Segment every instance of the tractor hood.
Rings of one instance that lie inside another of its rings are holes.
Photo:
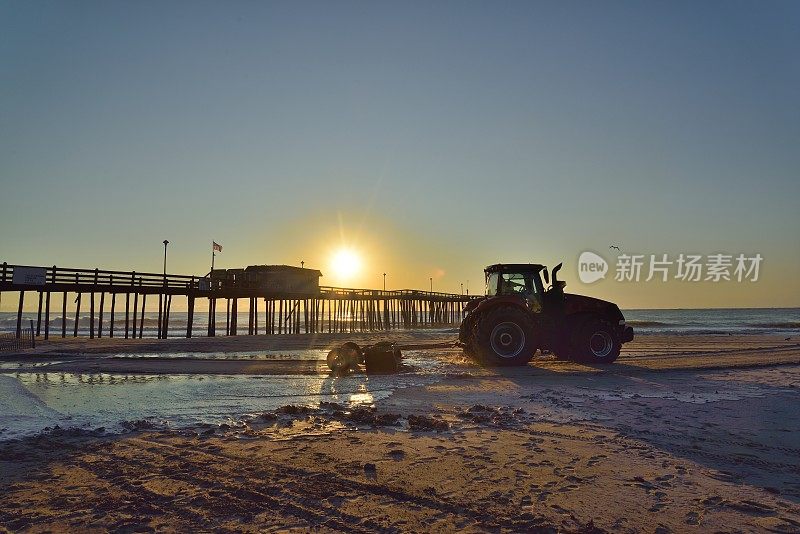
[[[620,319],[624,318],[617,305],[611,302],[584,295],[565,293],[564,296],[565,314],[570,314],[590,311],[607,312]]]
[[[619,320],[624,318],[617,305],[611,302],[583,295],[566,293],[564,295],[564,313],[568,315],[585,312],[597,312],[605,316],[611,320]],[[507,295],[505,296],[497,296],[476,298],[468,302],[464,308],[466,313],[470,313],[480,307],[484,303],[488,301],[493,303],[506,302],[510,304],[517,304],[524,305],[525,300],[517,296]]]

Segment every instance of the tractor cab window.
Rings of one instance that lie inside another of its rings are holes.
[[[515,294],[530,295],[535,293],[535,287],[530,276],[526,276],[519,273],[506,273],[501,275],[500,285],[501,283],[500,294]]]
[[[490,296],[501,295],[510,295],[517,294],[529,297],[537,295],[538,291],[537,287],[530,273],[495,273],[488,274],[486,281],[486,295]]]
[[[498,294],[498,287],[499,273],[492,273],[487,276],[486,281],[486,296],[494,296]]]

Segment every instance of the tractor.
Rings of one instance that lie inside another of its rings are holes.
[[[633,340],[633,328],[627,325],[618,306],[610,302],[582,295],[564,293],[565,282],[558,280],[559,263],[552,271],[552,285],[546,266],[538,264],[495,264],[485,268],[486,296],[470,301],[465,308],[466,315],[460,327],[459,340],[468,354],[486,366],[505,366],[526,365],[533,357],[537,349],[555,354],[557,358],[590,363],[612,363],[619,356],[622,344]]]

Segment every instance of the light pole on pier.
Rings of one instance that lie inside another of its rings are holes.
[[[430,290],[431,294],[433,292],[432,283],[432,276],[430,279]]]
[[[167,246],[169,243],[169,241],[165,239],[163,242],[164,246],[164,255],[163,270],[163,274],[166,275],[167,261]]]
[[[388,274],[384,272],[383,275],[383,291],[386,291],[386,274]]]

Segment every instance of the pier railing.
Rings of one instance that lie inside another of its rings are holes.
[[[10,265],[4,262],[0,267],[0,284],[13,284],[17,286],[38,287],[42,285],[79,287],[84,286],[88,288],[101,287],[125,290],[131,287],[181,289],[179,290],[201,289],[201,277],[184,275],[153,273],[144,273],[133,271],[117,271],[111,270],[67,268],[54,266],[50,267],[45,267],[21,265]],[[33,283],[29,284],[14,280],[14,273],[16,269],[22,269],[34,275]],[[44,275],[39,277],[35,271],[40,271]]]
[[[322,286],[299,291],[277,290],[245,277],[240,280],[218,280],[211,277],[143,272],[1,264],[0,269],[0,292],[19,291],[16,336],[22,336],[22,312],[26,292],[38,294],[38,307],[35,335],[50,336],[51,293],[62,294],[60,330],[61,337],[66,337],[67,294],[75,294],[74,319],[71,334],[78,337],[80,330],[82,295],[89,299],[88,337],[102,336],[105,332],[110,337],[115,336],[115,319],[124,313],[124,329],[118,328],[116,333],[125,337],[143,337],[148,294],[158,296],[158,324],[155,334],[160,338],[166,338],[169,333],[169,320],[173,296],[186,297],[188,317],[185,337],[192,337],[195,302],[197,298],[208,299],[207,336],[217,336],[217,300],[225,300],[225,335],[238,335],[238,301],[243,298],[249,299],[248,334],[268,334],[338,332],[357,332],[395,329],[451,326],[459,324],[464,314],[464,307],[474,296],[411,289],[387,290]],[[104,324],[106,300],[110,300],[110,317]],[[259,307],[264,309],[261,328],[259,322]],[[117,308],[117,297],[124,297],[124,302]]]
[[[55,266],[47,267],[8,264],[4,262],[0,266],[0,289],[9,290],[18,290],[22,287],[38,290],[43,286],[51,286],[51,290],[58,291],[54,286],[68,286],[70,291],[86,289],[86,292],[115,291],[124,292],[139,288],[146,290],[152,289],[158,292],[165,290],[176,290],[182,293],[189,291],[204,294],[211,291],[221,292],[236,291],[258,291],[262,288],[257,283],[240,281],[233,284],[201,276],[93,269],[68,268]],[[389,290],[319,286],[319,292],[308,296],[323,295],[327,298],[416,298],[468,300],[473,297],[449,293],[407,289]],[[26,284],[14,280],[15,269],[40,270],[43,274],[40,278],[41,282]]]

